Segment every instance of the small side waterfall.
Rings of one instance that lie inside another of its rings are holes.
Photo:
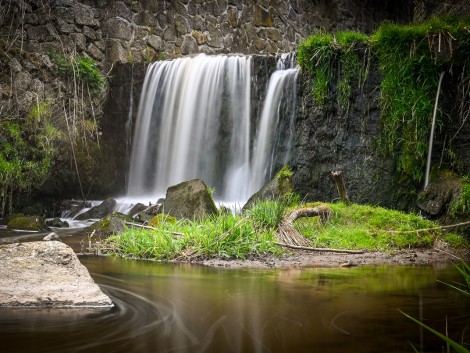
[[[278,60],[277,69],[271,76],[260,120],[254,147],[251,174],[251,192],[253,193],[260,189],[266,181],[272,178],[276,159],[282,166],[289,161],[292,148],[292,141],[294,133],[296,98],[296,92],[295,92],[298,69],[294,67],[294,58],[292,54],[285,54]],[[281,125],[280,118],[282,115],[286,123]]]
[[[189,179],[200,178],[215,190],[215,198],[225,202],[244,202],[265,183],[272,173],[273,167],[287,162],[292,139],[295,114],[295,81],[298,70],[291,68],[287,69],[283,62],[289,61],[286,56],[282,57],[270,81],[261,118],[257,130],[253,131],[250,87],[252,80],[252,58],[248,56],[223,55],[211,56],[201,54],[196,56],[157,62],[148,67],[142,91],[133,141],[127,197],[131,198],[146,197],[152,200],[165,194],[167,187]],[[287,123],[283,124],[281,132],[280,116],[288,114]]]

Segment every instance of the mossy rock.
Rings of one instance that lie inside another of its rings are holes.
[[[49,229],[46,224],[44,218],[39,216],[20,216],[14,218],[9,221],[7,225],[9,229],[24,230],[33,231],[41,231]]]
[[[244,212],[252,207],[256,202],[260,201],[279,200],[285,197],[290,194],[294,194],[295,193],[292,181],[292,177],[293,173],[288,166],[285,166],[274,176],[275,177],[262,187],[259,191],[252,195],[243,207],[241,212]]]
[[[173,224],[174,223],[177,221],[176,218],[170,215],[166,214],[157,214],[149,221],[148,225],[152,227],[158,227],[162,222],[171,223]]]
[[[200,219],[206,216],[214,215],[218,214],[218,210],[207,186],[201,179],[194,179],[169,187],[167,190],[166,197],[163,203],[163,213],[168,214],[178,219],[186,219],[195,220]]]
[[[16,218],[20,217],[24,217],[26,215],[23,213],[20,213],[16,214],[10,214],[5,216],[1,219],[0,220],[0,225],[2,225],[7,226],[10,221]]]
[[[108,215],[102,219],[94,223],[90,226],[86,228],[86,231],[90,233],[95,232],[96,235],[101,236],[108,236],[116,234],[123,232],[126,228],[125,221],[132,222],[132,218],[128,216],[121,213],[113,213]]]

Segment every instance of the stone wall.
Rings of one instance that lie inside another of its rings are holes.
[[[214,53],[272,54],[293,51],[299,42],[316,29],[335,30],[354,29],[369,32],[376,28],[380,22],[386,19],[405,21],[411,18],[410,1],[384,1],[379,4],[373,1],[279,0],[238,1],[230,0],[174,0],[162,1],[134,0],[112,1],[41,0],[11,1],[2,0],[9,11],[3,25],[6,31],[11,19],[22,26],[15,28],[25,50],[47,54],[53,49],[58,52],[86,54],[109,67],[115,62],[153,61],[158,58],[200,53]]]
[[[113,70],[120,62],[133,64],[198,53],[218,54],[231,53],[271,55],[295,50],[299,42],[315,30],[322,29],[329,31],[353,29],[369,32],[376,28],[383,19],[406,21],[411,18],[410,1],[406,0],[376,2],[368,0],[239,0],[170,0],[166,1],[134,0],[0,0],[0,119],[24,122],[36,103],[47,102],[52,121],[60,132],[61,140],[57,147],[59,151],[52,178],[41,186],[42,198],[52,195],[59,197],[82,197],[85,192],[90,197],[100,197],[115,189],[114,183],[124,178],[96,178],[98,164],[106,165],[110,160],[99,161],[100,140],[110,143],[116,149],[115,159],[126,161],[120,154],[126,147],[119,147],[119,138],[129,116],[103,115],[103,106],[108,105],[116,110],[107,89],[99,96],[88,99],[86,90],[72,92],[73,78],[60,76],[53,56],[88,57],[93,58],[111,86],[119,84],[128,89],[129,76],[121,77]],[[92,122],[104,130],[102,136],[94,128],[84,139],[85,150],[77,153],[82,159],[78,166],[74,165],[69,142],[70,133],[77,134],[80,129],[70,129],[65,124],[77,111],[76,120],[84,120],[87,130]],[[121,94],[125,102],[129,102],[128,92]],[[133,92],[134,98],[138,102],[138,94]],[[75,170],[80,169],[80,181]]]

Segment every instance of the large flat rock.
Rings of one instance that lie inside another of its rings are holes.
[[[59,241],[36,241],[38,242],[18,243],[0,246],[0,307],[53,307],[60,308],[69,307],[73,308],[86,307],[112,307],[113,303],[109,297],[102,292],[98,285],[94,282],[85,266],[80,263],[77,256],[70,247]]]

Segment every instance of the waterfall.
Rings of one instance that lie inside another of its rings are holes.
[[[292,138],[294,110],[291,106],[295,100],[295,79],[297,70],[285,67],[286,56],[282,57],[270,81],[263,110],[257,129],[253,131],[251,102],[252,60],[250,56],[227,55],[211,56],[200,54],[194,57],[186,57],[168,61],[159,61],[149,66],[142,89],[132,147],[127,197],[164,197],[167,187],[189,179],[200,178],[210,187],[215,189],[215,198],[228,202],[244,202],[265,183],[271,175],[273,168],[287,161]],[[286,123],[280,125],[280,115],[290,113]]]
[[[263,108],[254,146],[251,175],[250,181],[251,185],[250,191],[253,193],[260,189],[266,181],[272,178],[276,167],[275,163],[277,159],[281,166],[285,164],[289,161],[292,148],[292,141],[294,133],[296,98],[296,84],[298,69],[294,67],[295,60],[293,54],[284,54],[279,59],[277,65],[277,70],[271,75]],[[280,120],[281,116],[286,120],[282,125]]]

